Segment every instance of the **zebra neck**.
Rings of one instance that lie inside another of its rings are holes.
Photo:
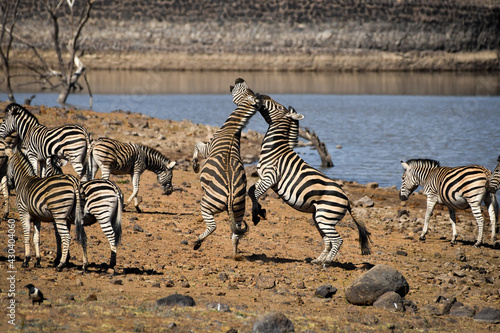
[[[227,134],[228,129],[230,132],[237,133],[241,132],[248,122],[251,117],[255,114],[257,110],[255,107],[247,108],[243,108],[239,105],[236,110],[232,112],[232,113],[225,122],[221,128],[224,129]]]
[[[23,122],[19,121],[16,121],[15,126],[15,130],[18,134],[21,140],[25,140],[29,133],[31,131],[36,127],[44,126],[39,124],[38,120],[32,116],[33,117],[25,118],[27,120]]]
[[[150,171],[156,173],[154,174],[158,174],[164,171],[164,165],[169,163],[164,163],[163,158],[156,152],[152,150],[146,151],[142,150],[143,155],[144,153],[145,168]]]

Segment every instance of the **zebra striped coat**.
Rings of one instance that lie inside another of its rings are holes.
[[[60,159],[69,160],[78,176],[83,180],[87,179],[86,162],[87,151],[90,145],[91,140],[90,135],[84,127],[79,125],[66,125],[52,128],[48,128],[40,124],[35,116],[26,109],[20,105],[13,103],[6,106],[4,122],[0,126],[0,138],[4,138],[10,135],[14,132],[17,132],[30,162],[33,166],[36,174],[45,177],[46,160],[52,156],[56,156]]]
[[[213,136],[209,142],[205,144],[198,143],[195,147],[195,152],[193,158],[193,168],[196,172],[199,168],[198,161],[198,151],[207,158],[201,170],[200,181],[204,193],[201,203],[201,212],[207,227],[195,242],[193,249],[197,250],[208,236],[216,230],[214,215],[224,211],[228,212],[230,225],[232,233],[233,257],[237,259],[239,238],[246,233],[248,228],[243,219],[245,211],[246,177],[244,168],[240,153],[240,142],[241,132],[249,120],[257,111],[261,103],[258,94],[254,94],[243,79],[237,79],[234,86],[230,87],[234,102],[237,106],[222,126]],[[241,228],[243,223],[245,227]]]
[[[270,188],[284,201],[298,211],[312,213],[314,222],[324,240],[324,249],[314,263],[328,264],[333,261],[343,242],[335,227],[348,210],[358,228],[362,254],[370,254],[370,234],[363,223],[356,220],[353,214],[348,198],[340,186],[317,170],[310,166],[295,153],[292,148],[297,141],[298,121],[304,117],[291,108],[288,110],[268,96],[263,96],[263,103],[260,113],[269,125],[268,130],[263,140],[261,153],[257,168],[259,176],[258,182],[250,187],[248,193],[253,203],[252,214],[254,224],[258,223],[261,218],[265,218],[266,213],[257,200]]]
[[[496,242],[496,223],[498,216],[498,203],[495,194],[488,193],[487,186],[491,172],[482,166],[474,165],[458,167],[441,167],[438,161],[426,159],[412,159],[405,162],[401,161],[404,171],[400,193],[400,199],[404,201],[408,199],[411,194],[419,185],[423,187],[424,193],[427,197],[427,205],[423,230],[419,239],[425,240],[432,211],[437,203],[443,204],[448,207],[452,229],[452,236],[451,243],[455,245],[457,236],[455,211],[470,207],[477,223],[478,229],[477,241],[474,246],[478,247],[482,242],[484,221],[480,206],[483,200],[488,208],[492,228],[491,235],[492,243]]]
[[[30,251],[30,222],[34,223],[35,229],[33,239],[35,244],[36,256],[35,267],[40,267],[41,256],[39,247],[40,241],[40,222],[54,222],[57,242],[57,250],[58,256],[53,264],[60,270],[67,265],[70,241],[69,225],[72,221],[76,226],[76,238],[81,243],[84,255],[83,260],[84,271],[88,263],[86,256],[86,236],[83,228],[80,191],[80,181],[72,175],[59,175],[43,178],[36,176],[33,169],[26,156],[19,150],[13,154],[8,150],[9,158],[7,176],[10,188],[16,188],[16,204],[19,214],[19,218],[23,226],[25,250],[25,259],[22,267],[28,267],[31,256]]]
[[[496,193],[500,188],[500,155],[497,160],[499,162],[492,173],[490,178],[489,181],[489,189],[488,189],[490,193]]]
[[[81,192],[83,207],[83,225],[88,226],[98,222],[110,245],[111,255],[109,267],[113,267],[116,265],[117,247],[121,240],[122,228],[121,224],[123,205],[123,195],[119,187],[112,180],[99,179],[96,179],[81,183]],[[56,157],[47,162],[47,171],[48,175],[54,175],[63,174],[60,164]]]
[[[8,149],[20,148],[18,144],[19,142],[17,139],[17,133],[12,133],[15,134],[4,139],[0,139],[0,183],[1,191],[4,197],[3,208],[3,215],[2,219],[7,221],[9,213],[9,202],[10,194],[7,182],[7,167],[8,157],[6,154],[5,150]]]
[[[109,179],[110,174],[120,175],[127,174],[131,176],[133,187],[133,192],[125,204],[126,207],[134,198],[135,207],[138,212],[141,212],[137,196],[138,196],[140,176],[146,169],[157,174],[158,183],[162,186],[165,195],[170,195],[173,190],[172,183],[173,171],[176,161],[170,161],[158,151],[152,148],[140,144],[130,143],[125,143],[108,138],[100,138],[92,143],[89,153],[90,179],[94,179],[97,171],[100,167],[103,179]]]

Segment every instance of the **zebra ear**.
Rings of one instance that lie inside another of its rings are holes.
[[[302,114],[296,113],[290,113],[286,114],[286,116],[293,119],[294,120],[299,120],[304,119],[304,116]]]
[[[167,166],[167,169],[173,169],[176,164],[176,161],[174,161],[170,162]]]
[[[409,170],[410,168],[410,167],[406,162],[402,161],[401,162],[401,163],[403,167],[405,170]]]

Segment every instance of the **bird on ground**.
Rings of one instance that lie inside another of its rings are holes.
[[[33,306],[35,302],[37,302],[39,306],[46,298],[44,298],[43,293],[37,288],[32,284],[27,284],[29,285],[24,286],[29,289],[29,297],[32,301]]]

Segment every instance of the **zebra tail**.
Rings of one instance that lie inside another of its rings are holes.
[[[82,246],[86,246],[87,239],[83,225],[83,221],[82,204],[80,188],[80,183],[76,178],[73,182],[76,199],[75,216],[76,239]]]
[[[94,162],[93,158],[92,153],[94,146],[95,141],[90,144],[88,149],[87,150],[87,174],[87,180],[93,180],[94,178],[95,171],[93,169],[94,165],[93,161]]]
[[[244,221],[241,222],[244,224],[244,228],[239,228],[236,224],[236,222],[232,208],[230,208],[228,209],[228,213],[230,220],[230,225],[232,233],[239,236],[244,235],[248,230],[248,226],[246,222]]]
[[[359,240],[361,248],[361,251],[362,255],[367,255],[371,254],[370,242],[371,243],[372,242],[370,238],[370,233],[363,222],[357,220],[355,217],[350,205],[348,205],[348,210],[350,214],[358,229],[359,235]]]
[[[122,229],[121,220],[122,222],[123,200],[123,196],[121,192],[117,186],[113,185],[115,188],[115,192],[117,199],[117,203],[111,222],[115,237],[115,246],[119,245],[121,241]]]

